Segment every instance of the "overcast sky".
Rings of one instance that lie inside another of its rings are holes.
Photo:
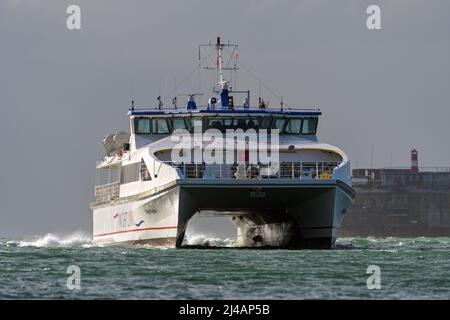
[[[319,140],[339,146],[348,153],[354,167],[370,166],[370,148],[374,145],[374,167],[408,166],[410,148],[418,148],[420,166],[450,166],[450,61],[450,0],[425,0],[359,1],[355,0],[227,1],[151,1],[73,0],[69,1],[35,0],[0,0],[0,136],[2,140],[0,179],[0,236],[30,235],[50,232],[63,233],[78,230],[91,231],[92,217],[88,206],[93,200],[95,165],[102,152],[100,141],[104,135],[128,127],[126,112],[133,95],[139,107],[154,106],[158,95],[166,96],[173,90],[175,79],[179,81],[194,68],[197,61],[197,45],[220,36],[225,40],[239,44],[239,59],[290,105],[300,107],[318,107],[324,112],[319,123]],[[371,4],[381,5],[382,30],[369,31],[366,26],[366,9]],[[81,30],[67,30],[66,25],[66,8],[73,3],[82,9]],[[238,89],[251,89],[256,100],[258,93],[258,83],[242,70],[238,77]],[[196,73],[177,91],[188,92],[198,91],[199,79]],[[199,80],[202,87],[212,86],[211,75],[203,74]],[[280,102],[264,88],[261,94],[274,106]]]

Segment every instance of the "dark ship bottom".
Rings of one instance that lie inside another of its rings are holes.
[[[233,223],[237,228],[237,245],[241,247],[301,249],[305,248],[318,249],[329,249],[333,247],[344,216],[354,196],[352,189],[340,181],[333,180],[312,182],[284,181],[276,182],[260,180],[256,181],[215,181],[185,179],[178,182],[179,186],[179,205],[178,228],[176,243],[176,247],[181,248],[190,247],[183,244],[186,229],[192,217],[200,211],[207,211],[230,215]]]

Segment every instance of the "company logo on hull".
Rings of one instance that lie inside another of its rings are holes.
[[[137,223],[135,223],[132,211],[125,211],[123,212],[118,212],[113,215],[113,219],[114,219],[119,222],[118,223],[118,227],[122,228],[126,228],[132,226],[138,226],[138,227],[144,223],[144,220],[141,220]]]
[[[139,221],[139,222],[135,224],[135,226],[140,227],[144,222],[144,220],[143,220]]]

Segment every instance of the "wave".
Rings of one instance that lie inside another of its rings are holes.
[[[422,237],[409,238],[395,237],[345,237],[343,238],[339,238],[336,242],[336,246],[349,245],[353,249],[359,250],[378,251],[382,251],[395,253],[401,251],[434,250],[448,250],[450,243],[450,237],[440,237],[436,238]]]
[[[227,239],[217,238],[210,235],[198,234],[192,234],[190,235],[186,235],[185,237],[184,244],[191,245],[201,246],[224,247],[235,247],[236,245],[236,241],[235,239],[225,238]]]
[[[80,232],[76,232],[68,235],[60,236],[51,233],[45,234],[47,235],[28,239],[7,241],[6,244],[7,246],[28,247],[75,247],[79,246],[84,247],[88,247],[92,246],[92,238]]]

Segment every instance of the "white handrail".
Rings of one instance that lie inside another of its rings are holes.
[[[164,162],[179,170],[184,178],[203,179],[293,179],[329,179],[333,178],[333,169],[339,166],[340,162],[313,162],[309,161],[301,162],[283,162],[279,164],[251,164],[247,163],[233,164],[218,164],[190,163],[175,163],[166,161]]]

